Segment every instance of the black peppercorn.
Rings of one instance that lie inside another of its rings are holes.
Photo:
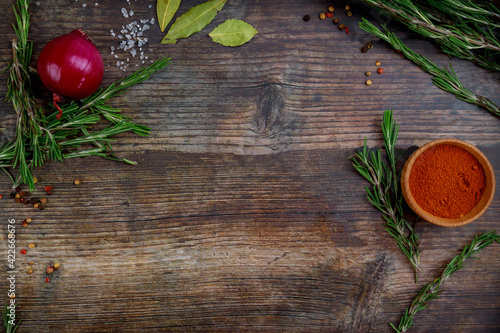
[[[10,193],[10,198],[15,198],[15,193]]]
[[[304,21],[306,22],[310,20],[310,15],[305,15],[303,18]]]
[[[344,24],[340,24],[338,27],[339,30],[344,30],[345,26]]]
[[[333,24],[337,25],[338,23],[339,25],[340,20],[338,18],[334,18],[333,20]]]

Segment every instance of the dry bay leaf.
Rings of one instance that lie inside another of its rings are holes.
[[[157,0],[157,4],[156,8],[158,21],[161,31],[164,31],[167,26],[177,11],[182,0]]]
[[[205,27],[212,21],[225,4],[227,0],[211,0],[194,7],[189,10],[184,14],[176,19],[163,39],[161,43],[168,44],[176,43],[177,40],[181,38],[186,38],[197,32],[201,31]]]
[[[213,41],[221,44],[225,46],[229,46],[233,47],[242,45],[251,40],[258,31],[249,24],[243,21],[235,19],[226,20],[226,21],[218,26],[211,32],[209,34]]]

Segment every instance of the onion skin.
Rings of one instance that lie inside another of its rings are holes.
[[[102,56],[97,48],[86,34],[81,30],[74,30],[69,33],[58,37],[49,42],[42,50],[38,59],[37,67],[40,78],[45,87],[55,94],[53,97],[55,106],[60,112],[58,120],[62,112],[56,103],[63,97],[75,100],[79,100],[87,97],[97,90],[103,78],[104,68]]]

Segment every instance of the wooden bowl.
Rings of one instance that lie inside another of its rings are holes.
[[[401,176],[401,184],[402,192],[407,203],[414,212],[423,219],[434,224],[447,227],[455,227],[468,224],[480,217],[487,209],[491,203],[495,192],[495,178],[494,171],[489,161],[483,153],[471,144],[461,140],[455,139],[440,139],[428,143],[421,147],[411,155],[405,164]],[[438,145],[450,145],[462,148],[472,154],[478,161],[484,170],[486,178],[486,187],[480,200],[470,212],[459,218],[445,218],[436,216],[431,214],[420,207],[410,192],[409,179],[410,173],[414,163],[421,154],[427,150]]]

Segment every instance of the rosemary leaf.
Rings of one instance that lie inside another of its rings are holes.
[[[382,212],[386,225],[386,230],[394,239],[397,245],[413,266],[415,274],[415,282],[417,279],[417,273],[420,267],[420,263],[419,238],[412,226],[403,216],[403,200],[402,195],[399,189],[399,180],[400,174],[396,169],[396,162],[403,152],[397,151],[395,146],[398,133],[399,127],[393,119],[392,110],[386,110],[383,117],[382,128],[385,149],[387,154],[388,166],[383,162],[381,150],[369,150],[367,146],[365,137],[363,149],[356,152],[355,156],[351,158],[353,167],[366,179],[371,183],[372,187],[365,187],[368,199],[372,205]]]
[[[425,57],[416,53],[406,46],[403,43],[396,35],[384,28],[385,32],[383,32],[363,17],[363,21],[359,23],[360,28],[370,33],[375,35],[389,43],[394,49],[401,51],[406,58],[412,61],[425,71],[434,76],[433,83],[438,87],[443,90],[453,94],[459,99],[464,101],[484,108],[496,116],[500,116],[500,108],[487,98],[473,93],[464,87],[456,75],[451,66],[449,70],[445,68],[441,68]]]
[[[454,258],[446,267],[440,276],[436,279],[424,286],[414,299],[409,307],[403,315],[397,327],[390,322],[390,326],[397,332],[405,332],[412,326],[414,315],[421,310],[425,309],[429,301],[438,297],[440,293],[440,288],[443,283],[457,271],[462,268],[465,260],[472,257],[477,252],[494,242],[500,243],[500,236],[494,231],[477,235],[470,244],[465,246],[461,253]]]

